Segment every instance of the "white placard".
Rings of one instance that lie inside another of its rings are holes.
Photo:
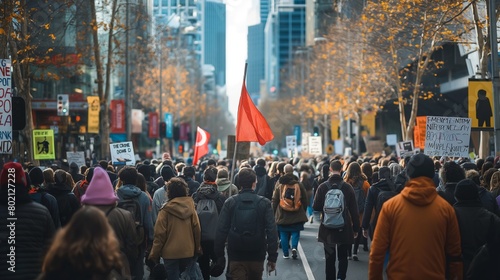
[[[392,146],[396,146],[397,144],[397,135],[395,134],[389,134],[387,135],[386,136],[386,141],[387,145]]]
[[[311,135],[311,133],[307,132],[303,132],[302,135],[302,144],[301,142],[302,147],[301,151],[307,153],[309,153],[309,138]]]
[[[134,152],[133,143],[130,141],[126,142],[122,142],[110,144],[110,147],[111,157],[113,165],[130,165],[134,166],[136,162],[136,158]]]
[[[342,155],[344,150],[343,140],[339,139],[340,140],[334,140],[334,144],[335,154],[340,155]]]
[[[396,148],[397,156],[400,158],[404,158],[407,156],[411,156],[415,154],[413,142],[412,140],[408,141],[402,141],[398,143],[397,142]]]
[[[322,155],[322,141],[321,136],[310,136],[308,145],[309,147],[309,154],[316,155]]]
[[[471,127],[471,118],[445,117],[427,116],[426,129],[425,149],[424,150],[425,154],[432,156],[469,157],[469,147]]]
[[[0,154],[12,154],[12,95],[11,88],[12,84],[11,71],[11,59],[0,59]]]
[[[67,151],[66,153],[66,157],[69,164],[70,164],[73,162],[74,162],[80,167],[84,165],[86,165],[85,158],[85,153],[82,151],[73,152]]]

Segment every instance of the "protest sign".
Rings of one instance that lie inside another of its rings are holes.
[[[471,125],[471,118],[447,117],[427,116],[426,127],[425,150],[425,154],[432,156],[469,157],[469,148]]]

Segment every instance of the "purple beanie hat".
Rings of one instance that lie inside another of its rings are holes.
[[[106,171],[100,167],[95,167],[92,179],[84,195],[82,196],[81,201],[82,204],[95,205],[108,205],[115,204],[119,200],[114,191],[109,177]]]

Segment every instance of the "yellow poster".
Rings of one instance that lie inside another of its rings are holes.
[[[338,119],[332,117],[331,120],[331,139],[333,140],[337,140],[341,138],[340,136],[339,127],[340,123]]]
[[[55,159],[54,140],[54,135],[53,130],[49,129],[47,130],[33,130],[33,151],[35,160],[42,160]]]
[[[361,134],[363,135],[361,136],[375,136],[375,122],[376,112],[374,111],[370,112],[368,112],[363,114],[361,121],[362,126],[365,128],[364,133],[368,134],[366,135]]]
[[[88,119],[87,128],[88,126],[87,132],[90,133],[99,133],[99,118],[100,106],[99,97],[97,96],[89,96],[87,97],[88,107]]]
[[[483,80],[475,81],[477,80],[469,80],[468,95],[468,116],[472,121],[471,128],[494,128],[493,107],[493,90],[491,81]]]

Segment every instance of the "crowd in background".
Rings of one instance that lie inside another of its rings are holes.
[[[283,258],[297,258],[297,246],[305,223],[322,223],[321,208],[315,207],[317,193],[332,176],[346,183],[352,188],[356,203],[354,210],[350,210],[352,236],[347,241],[334,243],[338,251],[339,273],[327,267],[326,275],[335,274],[334,278],[344,279],[348,264],[340,258],[357,262],[359,246],[366,252],[378,245],[392,241],[381,237],[383,229],[389,227],[392,221],[389,206],[378,209],[377,204],[381,193],[391,192],[398,195],[422,177],[429,178],[420,182],[432,187],[454,210],[454,219],[458,226],[459,255],[463,263],[462,276],[467,280],[467,272],[485,276],[498,272],[498,265],[489,266],[475,261],[479,249],[486,245],[498,255],[500,240],[500,156],[477,159],[439,157],[422,159],[423,163],[410,162],[410,158],[400,159],[394,156],[329,156],[306,159],[269,157],[239,161],[233,167],[230,160],[203,159],[198,166],[190,166],[181,158],[173,159],[166,152],[161,159],[139,161],[135,166],[113,166],[110,162],[103,160],[92,166],[79,166],[64,160],[49,166],[37,166],[31,163],[5,163],[0,174],[1,244],[8,243],[9,228],[3,225],[9,216],[9,188],[15,184],[15,274],[9,271],[8,255],[11,250],[10,246],[0,246],[0,279],[143,279],[145,263],[153,273],[161,262],[169,279],[176,279],[186,268],[199,264],[203,280],[215,274],[217,259],[213,241],[204,241],[201,235],[202,222],[198,219],[196,205],[201,200],[209,197],[214,200],[219,214],[226,199],[240,193],[239,171],[252,168],[256,176],[255,193],[267,198],[271,202]],[[281,190],[278,185],[300,185],[301,208],[292,212],[284,211],[280,202]],[[386,255],[387,247],[383,253],[372,251],[370,263],[370,279],[378,279],[379,267],[387,268],[396,257]],[[171,230],[170,215],[177,215],[182,223],[174,226],[180,231]],[[179,242],[186,234],[192,237],[192,242]],[[340,164],[340,170],[332,170],[332,162]],[[331,254],[325,242],[325,253],[328,259]],[[14,180],[8,181],[12,172]]]

